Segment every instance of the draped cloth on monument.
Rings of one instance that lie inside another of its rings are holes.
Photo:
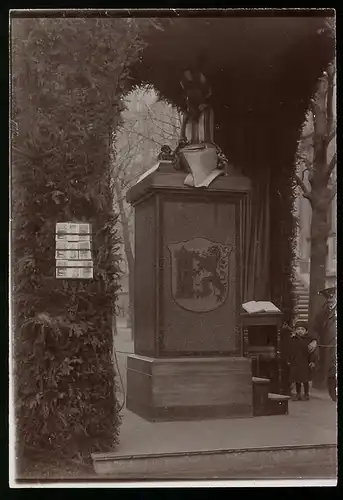
[[[255,180],[252,191],[241,203],[241,270],[241,285],[242,303],[252,300],[270,300],[270,205],[269,178],[260,183]]]

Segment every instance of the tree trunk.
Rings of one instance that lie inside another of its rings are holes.
[[[309,310],[309,330],[317,335],[319,345],[328,345],[331,341],[329,331],[320,319],[323,312],[324,298],[319,292],[326,287],[326,273],[327,269],[328,241],[330,227],[329,220],[329,212],[331,203],[335,196],[337,185],[329,187],[331,175],[336,163],[336,154],[328,163],[328,147],[334,136],[333,123],[333,102],[334,68],[331,64],[328,69],[319,80],[317,92],[311,106],[313,121],[313,157],[312,166],[309,158],[309,175],[308,179],[311,186],[310,191],[302,178],[297,177],[297,183],[302,188],[304,196],[311,202],[312,214],[310,233],[311,243],[310,270]],[[329,369],[325,348],[319,347],[319,360],[313,380],[314,387],[322,387],[326,382]]]
[[[134,325],[133,320],[134,322],[134,272],[133,268],[134,266],[134,260],[132,263],[132,268],[129,272],[129,305],[127,323],[128,328],[131,328],[131,338],[133,338]]]
[[[115,313],[113,313],[112,320],[112,330],[114,338],[116,335],[117,337],[118,332],[117,325],[117,317]]]
[[[324,302],[324,297],[318,292],[326,287],[326,276],[327,242],[329,230],[328,219],[328,208],[319,207],[315,203],[312,210],[311,235],[311,253],[310,276],[310,299],[309,322],[309,327],[312,332],[317,317],[321,312]],[[326,384],[328,368],[327,363],[326,348],[319,347],[319,355],[318,364],[313,379],[313,386],[316,388],[323,388]],[[319,345],[328,345],[326,328],[320,327],[317,332]]]
[[[326,266],[327,262],[329,227],[328,214],[330,207],[332,190],[328,187],[328,166],[327,162],[328,144],[328,137],[331,132],[331,124],[328,124],[326,101],[328,86],[327,78],[320,78],[317,95],[313,105],[314,132],[313,143],[313,169],[310,175],[312,216],[311,223],[311,251],[309,305],[309,327],[312,331],[315,324],[316,316],[320,315],[324,302],[324,297],[318,293],[326,287]],[[319,361],[313,379],[314,387],[320,388],[325,383],[326,374],[325,348],[319,348]],[[325,339],[326,335],[325,328],[321,327],[317,332],[319,344],[326,345]]]
[[[134,258],[131,245],[129,227],[129,223],[128,218],[125,211],[124,204],[120,187],[118,180],[114,183],[120,215],[122,225],[123,229],[123,233],[124,249],[127,261],[128,267],[128,292],[129,296],[128,317],[127,325],[131,330],[131,338],[133,338],[134,310]]]
[[[328,235],[328,217],[327,210],[323,211],[314,204],[312,208],[311,233],[311,245],[310,268],[309,310],[309,324],[310,328],[313,327],[315,319],[323,304],[324,300],[320,294],[319,296],[319,291],[325,288],[326,278],[326,264],[328,249],[327,245]]]
[[[327,85],[327,80],[322,76],[319,81],[317,93],[312,106],[314,132],[313,139],[313,166],[312,171],[309,176],[309,181],[311,185],[310,201],[312,209],[311,230],[311,251],[309,305],[309,325],[311,329],[314,324],[315,316],[318,314],[323,303],[323,299],[318,293],[321,289],[325,288],[326,276],[327,242],[329,233],[328,216],[330,191],[327,186],[328,185],[327,170],[327,148],[328,144],[327,139],[328,132],[327,127],[327,111],[326,107]]]

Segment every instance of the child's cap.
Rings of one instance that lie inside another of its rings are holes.
[[[294,327],[295,328],[301,327],[306,329],[307,330],[308,330],[308,326],[307,322],[303,321],[296,321]]]

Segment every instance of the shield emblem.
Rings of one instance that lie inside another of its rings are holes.
[[[171,289],[173,298],[179,306],[189,311],[196,312],[206,312],[214,310],[223,304],[226,300],[228,295],[229,277],[229,257],[232,250],[232,247],[203,238],[195,238],[188,241],[173,243],[168,246],[171,256]]]

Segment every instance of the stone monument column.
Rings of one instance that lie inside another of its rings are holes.
[[[194,419],[220,417],[252,416],[252,377],[250,360],[243,356],[243,342],[239,319],[241,302],[240,289],[241,258],[240,251],[240,202],[250,189],[250,180],[236,172],[218,177],[206,188],[189,187],[184,183],[187,173],[174,171],[170,162],[162,162],[128,191],[127,199],[135,208],[135,241],[134,354],[127,357],[127,408],[149,420]]]

